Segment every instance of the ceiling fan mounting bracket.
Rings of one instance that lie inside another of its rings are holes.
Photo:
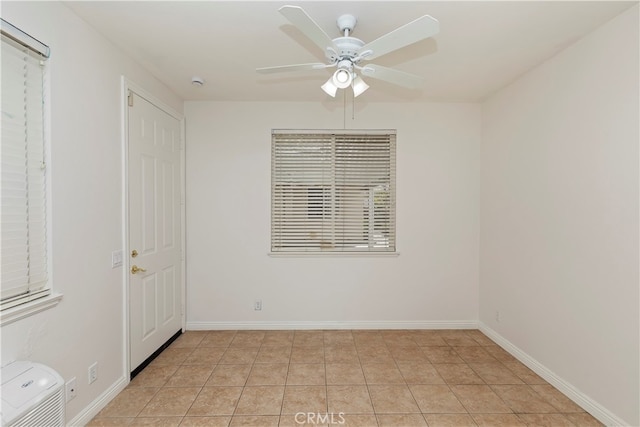
[[[357,20],[355,16],[348,14],[344,14],[346,15],[341,15],[337,20],[337,25],[341,32],[342,33],[344,34],[345,30],[352,32],[356,26]]]

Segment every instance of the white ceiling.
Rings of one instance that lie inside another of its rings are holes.
[[[321,101],[328,97],[319,87],[331,74],[330,70],[259,76],[254,68],[282,65],[325,61],[323,53],[277,11],[284,4],[300,5],[332,38],[340,36],[335,21],[340,14],[350,13],[359,18],[353,36],[368,42],[424,14],[429,14],[440,21],[440,34],[370,62],[423,76],[426,82],[420,91],[404,89],[378,80],[368,79],[371,88],[358,99],[365,102],[404,101],[478,101],[500,88],[638,2],[594,1],[435,1],[315,1],[293,2],[255,1],[82,1],[65,3],[92,26],[135,59],[185,100],[256,101]],[[194,75],[204,78],[207,83],[200,89],[190,84]]]

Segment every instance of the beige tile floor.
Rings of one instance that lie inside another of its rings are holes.
[[[90,422],[88,426],[297,426],[301,425],[348,426],[601,426],[599,422],[480,332],[475,330],[355,330],[301,331],[187,331],[162,353]]]

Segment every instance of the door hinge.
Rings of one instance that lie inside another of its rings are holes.
[[[129,107],[133,107],[134,103],[133,100],[133,96],[132,92],[129,91],[127,99],[128,105]]]

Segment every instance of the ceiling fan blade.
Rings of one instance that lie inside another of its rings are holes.
[[[364,76],[386,81],[393,84],[411,89],[417,89],[422,86],[423,80],[420,76],[373,64],[368,64],[360,69],[361,73]]]
[[[317,70],[327,68],[331,66],[324,63],[308,63],[304,64],[298,64],[279,66],[257,68],[256,71],[262,74],[267,74],[283,72],[293,72],[298,71]]]
[[[439,32],[439,22],[434,18],[428,15],[425,15],[396,29],[368,43],[358,50],[358,55],[367,60],[376,58],[419,41],[433,36]]]
[[[305,35],[312,41],[326,54],[326,49],[329,47],[336,49],[332,40],[324,31],[301,7],[297,6],[285,5],[280,8],[279,12],[283,15]]]

